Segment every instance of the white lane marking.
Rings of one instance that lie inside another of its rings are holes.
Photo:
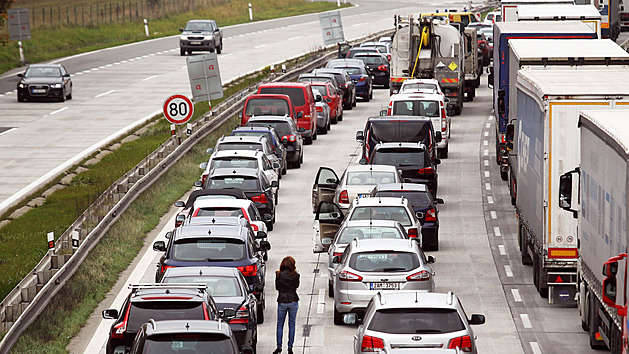
[[[489,150],[485,149],[483,152],[483,154],[484,156],[488,156],[489,154]]]
[[[138,60],[142,58],[141,56],[137,56],[139,57],[135,57],[134,60]]]
[[[0,133],[0,136],[8,133],[18,128],[12,128],[10,129],[9,129]]]
[[[494,117],[490,115],[489,117],[488,115],[488,120],[492,120],[493,118]]]
[[[496,227],[493,228],[495,237],[502,237],[500,228],[496,226]]]
[[[150,56],[155,56],[156,54],[155,53],[151,53],[151,54],[148,55]]]
[[[97,71],[100,69],[96,68],[92,68],[91,71]]]
[[[487,196],[487,200],[489,204],[493,204],[494,202],[494,200],[492,196]]]
[[[120,62],[116,62],[112,64],[116,65],[120,65],[122,63]]]
[[[485,130],[484,135],[486,138],[489,134],[489,132],[487,131],[486,132]]]
[[[126,63],[129,61],[125,60],[123,60],[119,63]]]
[[[355,24],[350,27],[356,27],[364,25],[361,23],[357,24]]]
[[[108,64],[104,66],[108,67],[112,67],[114,65],[112,64]]]
[[[488,140],[484,140],[483,143],[484,146],[488,146]]]
[[[532,325],[528,315],[526,314],[520,314],[521,319],[525,328],[532,328]]]
[[[109,90],[109,91],[96,95],[95,98],[101,97],[111,93],[115,92],[115,90]]]
[[[97,68],[101,69],[105,69],[105,66],[100,66]]]
[[[321,288],[320,290],[319,288],[318,299],[318,303],[325,303],[325,288]]]
[[[490,172],[488,171],[484,171],[484,174],[485,178],[489,178],[490,176]]]
[[[184,69],[187,69],[187,66],[183,66],[180,68]]]
[[[488,160],[484,160],[483,162],[484,166],[489,166],[489,161]]]
[[[142,58],[147,58],[150,56],[148,55],[143,55]]]
[[[491,219],[496,220],[497,218],[497,213],[494,211],[490,211],[490,215]]]
[[[142,79],[142,81],[146,81],[154,78],[158,76],[157,75],[153,75],[151,76],[150,76],[146,78]]]
[[[504,267],[505,271],[507,277],[513,277],[513,273],[511,267],[509,265],[505,265]]]
[[[516,302],[522,302],[522,299],[518,289],[511,289],[513,297]]]
[[[489,191],[490,189],[491,191],[491,184],[489,183],[485,183],[485,189]]]
[[[504,245],[498,245],[499,251],[499,252],[502,256],[506,256],[506,250]]]
[[[262,48],[267,46],[267,44],[264,44],[256,46],[255,45],[254,49]]]
[[[486,128],[490,128],[491,124],[490,123],[486,123]]]
[[[49,114],[49,115],[53,115],[63,111],[69,108],[68,106],[61,108],[50,113]]]
[[[294,37],[288,38],[288,40],[295,40],[301,38],[301,36],[298,36]]]
[[[84,73],[82,72],[79,72],[75,73],[75,75],[81,75]]]
[[[228,56],[233,55],[233,53],[229,53],[225,54],[223,54],[222,53],[221,58],[224,58]]]
[[[534,354],[542,354],[542,352],[538,342],[531,342],[529,343]]]

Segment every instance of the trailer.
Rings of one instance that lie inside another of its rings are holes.
[[[565,69],[570,70],[588,69],[593,66],[623,66],[629,68],[629,54],[614,42],[608,39],[563,40],[559,39],[514,39],[509,41],[509,92],[516,92],[517,74],[519,70]],[[505,138],[508,152],[508,185],[512,203],[514,206],[517,196],[517,156],[516,152],[517,139],[514,139],[514,134],[508,134]],[[516,95],[509,94],[508,101],[510,124],[515,125],[517,113]]]
[[[516,201],[516,211],[518,218],[518,239],[520,243],[522,263],[533,263],[533,282],[542,297],[548,297],[550,303],[559,303],[567,305],[576,305],[578,244],[577,237],[577,220],[561,209],[557,200],[560,176],[578,165],[580,148],[577,124],[582,109],[629,109],[629,68],[594,67],[577,71],[557,69],[539,70],[519,70],[517,77],[517,115],[518,195]]]
[[[465,63],[465,83],[464,90],[466,97],[466,101],[473,101],[476,89],[480,86],[480,77],[482,76],[483,66],[482,56],[479,56],[479,51],[477,37],[477,30],[474,28],[465,28],[464,35]]]
[[[513,22],[517,21],[517,12],[518,6],[523,5],[531,5],[554,4],[566,4],[573,5],[575,4],[574,0],[505,0],[500,2],[500,8],[502,15],[502,22]]]
[[[597,34],[598,38],[603,38],[601,35],[601,15],[596,7],[592,5],[553,4],[551,5],[519,5],[516,11],[517,21],[581,21],[593,29]]]
[[[573,21],[562,21],[554,22],[548,21],[542,27],[536,22],[503,22],[494,24],[494,41],[493,80],[490,75],[489,83],[493,83],[493,102],[495,122],[495,137],[496,163],[500,165],[501,178],[506,181],[508,177],[508,159],[506,147],[506,127],[509,121],[509,49],[508,44],[511,40],[520,38],[535,39],[596,39],[596,33],[584,23]]]

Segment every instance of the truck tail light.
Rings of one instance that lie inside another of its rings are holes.
[[[316,108],[317,113],[318,112],[323,112],[323,108],[318,106]]]
[[[348,194],[347,190],[342,190],[339,196],[339,203],[345,204],[349,204],[349,201]]]
[[[256,276],[257,274],[257,265],[253,264],[255,265],[243,266],[237,267],[237,269],[241,272],[243,276]]]
[[[406,278],[407,281],[425,281],[430,280],[431,276],[429,272],[424,270],[423,270],[419,272],[408,276]]]
[[[409,238],[417,238],[418,236],[418,229],[416,228],[411,228],[408,230],[408,234]]]
[[[464,336],[463,336],[451,339],[449,343],[449,349],[454,349],[458,347],[459,348],[464,352],[471,352],[472,350],[472,346],[471,337],[468,335]]]
[[[360,276],[353,273],[346,271],[342,271],[344,272],[339,273],[339,280],[343,281],[358,282],[362,281],[363,278]]]
[[[425,221],[436,221],[436,214],[434,209],[431,209],[426,212]]]

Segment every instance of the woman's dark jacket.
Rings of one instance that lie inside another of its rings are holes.
[[[296,290],[299,286],[300,282],[300,277],[299,273],[292,273],[287,270],[285,270],[277,274],[276,272],[275,287],[278,292],[277,303],[289,303],[299,301],[299,298],[297,294]]]

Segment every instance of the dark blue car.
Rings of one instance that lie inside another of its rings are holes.
[[[372,77],[367,66],[363,63],[361,66],[362,61],[356,60],[334,60],[333,63],[328,63],[332,68],[341,69],[345,69],[350,75],[356,86],[356,95],[367,102],[373,97],[373,92]]]

